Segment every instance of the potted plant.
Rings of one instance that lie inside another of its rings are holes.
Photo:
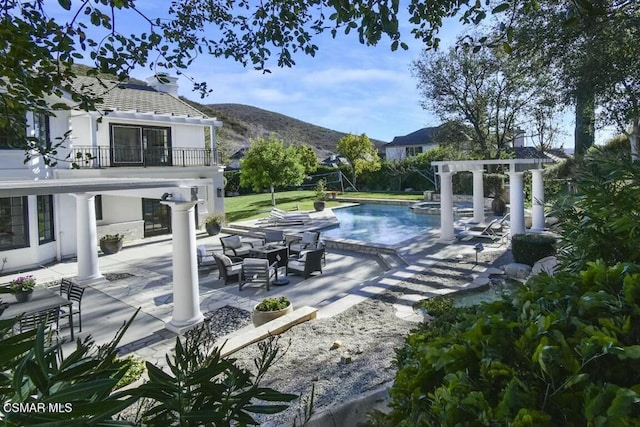
[[[260,303],[255,306],[252,315],[252,320],[255,327],[257,327],[270,321],[287,314],[293,312],[293,307],[291,302],[284,296],[280,297],[276,297],[266,298]]]
[[[115,254],[121,250],[123,246],[123,242],[124,236],[121,234],[107,234],[101,238],[99,243],[102,251],[105,255]]]
[[[315,193],[315,197],[314,206],[315,211],[323,211],[325,207],[326,185],[326,181],[323,179],[319,179],[314,189]]]
[[[207,217],[205,221],[205,227],[208,234],[212,236],[219,234],[223,225],[225,221],[225,214],[212,214]]]
[[[26,302],[31,298],[36,282],[35,278],[30,275],[25,276],[21,276],[15,279],[10,282],[9,287],[11,291],[15,297],[17,302]]]

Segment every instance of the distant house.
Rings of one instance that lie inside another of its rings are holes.
[[[397,136],[390,142],[384,145],[385,157],[387,160],[394,161],[400,161],[408,157],[414,156],[426,151],[437,146],[437,144],[433,142],[433,137],[438,128],[439,127],[426,127],[403,136]]]
[[[320,161],[320,164],[324,166],[328,166],[330,167],[337,168],[344,165],[348,165],[348,161],[345,157],[337,155],[334,154]]]

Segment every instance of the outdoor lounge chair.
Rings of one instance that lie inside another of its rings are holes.
[[[286,271],[286,276],[290,273],[295,273],[302,274],[305,279],[311,276],[311,273],[318,271],[322,274],[322,262],[324,254],[324,248],[320,248],[303,252],[299,258],[295,259],[291,259],[287,262]]]
[[[240,281],[240,275],[242,268],[242,258],[231,258],[223,254],[218,253],[214,253],[213,256],[218,267],[219,275],[219,279],[222,279],[225,286],[233,279]]]
[[[305,250],[310,250],[318,248],[319,236],[320,233],[316,231],[305,231],[300,238],[296,240],[290,241],[289,246],[289,254],[298,254]]]
[[[499,220],[493,220],[482,229],[480,230],[464,230],[460,231],[456,234],[457,240],[467,241],[476,238],[484,238],[489,239],[493,242],[502,238],[503,237],[501,233],[502,229],[502,226],[499,222]]]
[[[250,249],[254,247],[253,243],[242,240],[241,236],[237,235],[233,235],[231,236],[223,237],[219,238],[223,248],[223,253],[228,256],[241,257],[243,258],[249,256]]]
[[[270,266],[268,259],[258,258],[247,258],[243,260],[241,274],[241,278],[239,284],[239,290],[242,291],[242,288],[246,285],[266,285],[267,291],[269,291],[272,283],[278,278],[277,261],[273,262]]]
[[[211,253],[207,250],[205,246],[199,245],[197,248],[197,261],[198,269],[208,268],[212,268],[217,265],[216,261]]]

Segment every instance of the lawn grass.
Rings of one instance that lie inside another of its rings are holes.
[[[225,198],[225,209],[227,222],[241,221],[266,217],[271,209],[271,197],[270,193],[255,194],[232,197]],[[290,211],[300,210],[305,211],[313,210],[314,195],[314,191],[310,190],[294,191],[279,192],[275,193],[276,205],[278,208]],[[422,200],[422,195],[409,194],[403,193],[378,193],[356,192],[349,192],[347,193],[338,193],[338,198],[341,195],[351,198],[357,198],[370,199],[374,198],[389,199]],[[334,207],[344,204],[337,200],[326,200],[326,207]]]

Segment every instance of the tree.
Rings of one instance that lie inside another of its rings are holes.
[[[616,2],[609,0],[599,1],[599,13],[591,14],[587,20],[583,18],[583,10],[581,2],[562,0],[545,1],[537,11],[522,11],[515,22],[515,51],[520,61],[540,61],[545,69],[554,71],[553,82],[556,92],[555,97],[566,105],[575,104],[575,153],[582,156],[594,142],[597,110],[602,111],[603,123],[614,123],[624,129],[633,124],[633,118],[639,115],[633,104],[639,93],[628,84],[637,78],[636,60],[640,54],[640,48],[635,42],[640,36],[640,8],[636,2]]]
[[[55,3],[38,0],[27,2],[7,0],[0,9],[0,49],[3,53],[0,71],[0,131],[10,135],[20,135],[15,145],[24,149],[27,158],[36,153],[48,163],[63,139],[54,143],[27,137],[24,117],[28,111],[51,115],[56,111],[76,107],[92,112],[101,99],[85,88],[74,85],[76,74],[73,67],[76,62],[91,61],[95,69],[90,74],[106,73],[124,82],[135,68],[147,67],[160,75],[167,72],[183,73],[195,58],[204,54],[231,59],[267,72],[275,59],[276,66],[287,67],[295,65],[294,55],[304,54],[314,56],[319,47],[313,43],[313,37],[328,30],[332,35],[356,33],[361,44],[374,45],[387,37],[392,50],[409,48],[401,38],[399,0],[380,0],[373,3],[361,0],[346,3],[335,0],[306,0],[295,2],[280,0],[253,2],[242,0],[194,0],[186,2],[172,2],[166,12],[153,9],[153,15],[145,12],[143,2],[132,0],[73,1],[59,0]],[[497,6],[491,2],[436,0],[429,2],[411,0],[407,7],[408,26],[412,35],[430,49],[439,47],[438,33],[445,18],[455,17],[465,24],[477,24],[490,15],[506,14],[504,21],[511,19],[519,7],[529,12],[538,9],[538,0],[509,0]],[[587,22],[595,16],[611,17],[634,2],[623,2],[606,8],[594,0],[574,0],[581,13],[579,17]],[[500,34],[489,42],[503,41],[508,49],[513,33],[508,22],[502,24]],[[194,81],[194,89],[204,95],[211,91],[205,82]],[[465,46],[487,43],[487,37],[475,41],[469,36],[460,41]],[[124,28],[123,15],[135,17],[140,21]]]
[[[486,158],[499,158],[513,138],[517,125],[527,108],[535,99],[533,89],[533,80],[526,72],[501,52],[487,50],[475,53],[465,50],[451,49],[446,53],[424,51],[423,58],[413,63],[413,72],[419,81],[418,85],[423,98],[423,108],[435,112],[444,120],[457,120],[471,127],[475,153]]]
[[[271,194],[271,203],[275,207],[275,186],[292,185],[300,185],[304,178],[304,168],[300,161],[295,147],[285,147],[282,141],[272,136],[265,138],[259,138],[251,143],[250,147],[245,156],[240,162],[241,172],[241,185],[251,185],[256,192],[269,187]]]
[[[365,134],[359,135],[348,134],[340,139],[337,144],[337,152],[348,160],[349,164],[348,168],[352,171],[352,184],[355,188],[358,175],[366,171],[378,171],[381,167],[380,160],[375,146]]]
[[[318,166],[318,159],[314,151],[308,144],[304,144],[296,146],[296,150],[299,157],[302,165],[304,169],[305,174],[312,174],[317,170]]]

